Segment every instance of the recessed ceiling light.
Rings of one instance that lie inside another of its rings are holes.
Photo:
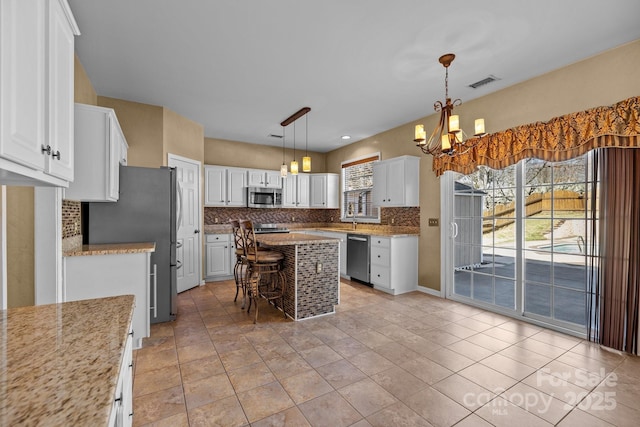
[[[347,135],[344,135],[340,138],[343,140],[347,140],[351,139],[351,136]]]

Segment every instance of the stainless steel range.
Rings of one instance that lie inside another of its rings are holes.
[[[256,234],[277,233],[289,233],[290,231],[289,229],[281,227],[278,227],[277,224],[260,224],[256,223],[255,225],[254,223],[254,231]]]

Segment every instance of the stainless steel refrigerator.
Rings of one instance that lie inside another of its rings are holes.
[[[177,275],[176,242],[177,212],[176,193],[177,189],[175,169],[166,167],[158,168],[151,168],[120,166],[119,200],[115,203],[107,202],[82,203],[83,231],[84,244],[147,242],[156,242],[155,252],[151,253],[151,273],[157,276],[150,278],[150,322],[156,323],[174,320],[177,313]]]

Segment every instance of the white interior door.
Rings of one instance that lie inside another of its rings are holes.
[[[175,167],[177,172],[178,202],[180,213],[178,217],[177,240],[177,259],[179,268],[177,272],[177,291],[182,292],[197,286],[201,283],[201,250],[200,229],[201,225],[200,214],[201,210],[200,195],[200,171],[201,165],[199,161],[169,154],[168,163],[170,167]]]

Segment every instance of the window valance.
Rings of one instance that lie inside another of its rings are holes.
[[[537,122],[486,135],[466,142],[474,145],[465,150],[464,145],[457,147],[457,152],[452,156],[444,154],[433,158],[433,170],[438,177],[448,170],[456,171],[465,174],[472,173],[478,165],[485,165],[494,169],[502,169],[526,158],[536,158],[549,161],[562,161],[577,157],[595,148],[614,147],[640,147],[640,97],[633,97],[609,106],[599,107],[554,118],[546,122]]]

